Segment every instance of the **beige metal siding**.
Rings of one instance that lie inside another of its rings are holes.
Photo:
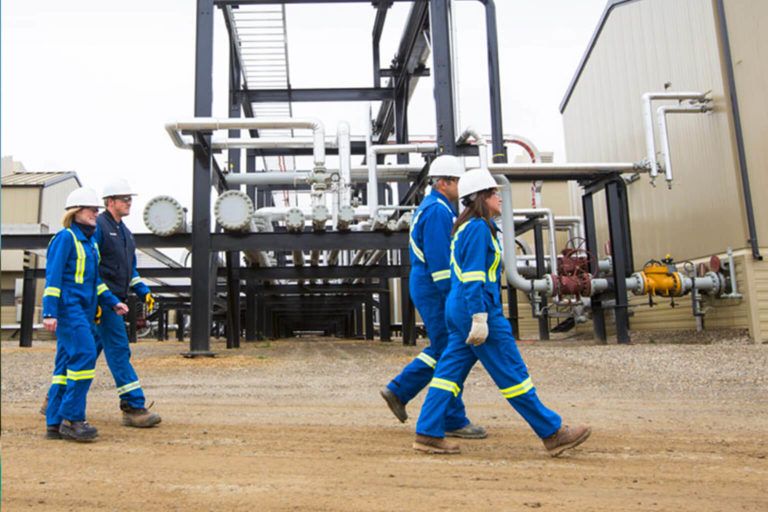
[[[759,241],[764,245],[768,244],[768,143],[768,97],[766,93],[768,89],[768,3],[764,0],[727,0],[725,4],[729,35],[743,135]]]
[[[42,189],[43,195],[40,213],[40,222],[47,225],[50,233],[55,233],[62,229],[61,221],[64,211],[64,207],[66,199],[70,192],[79,187],[75,179],[70,179]]]
[[[749,256],[746,267],[748,285],[744,293],[749,297],[749,304],[750,334],[755,342],[768,342],[768,262],[764,260],[762,261],[757,261]],[[760,250],[764,254],[768,251],[768,247],[764,246]]]
[[[728,246],[740,249],[746,245],[747,234],[740,201],[740,185],[735,163],[712,4],[710,0],[643,0],[618,6],[611,12],[564,113],[567,159],[572,162],[605,161],[638,161],[646,157],[641,109],[641,94],[650,91],[664,91],[664,83],[671,83],[670,90],[711,91],[716,111],[703,115],[677,115],[670,118],[670,135],[675,176],[674,189],[667,190],[662,180],[657,188],[650,187],[645,178],[629,186],[629,201],[636,266],[669,252],[680,258],[695,258],[721,252]],[[602,197],[596,197],[601,245],[608,238]]]
[[[2,205],[1,212],[3,224],[34,224],[38,222],[38,215],[39,197],[40,187],[2,187]]]

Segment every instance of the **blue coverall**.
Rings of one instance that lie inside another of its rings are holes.
[[[444,438],[446,429],[450,430],[445,421],[445,413],[454,398],[460,395],[464,381],[478,358],[498,387],[502,395],[527,422],[541,439],[555,434],[562,424],[560,416],[543,405],[537,396],[525,364],[517,348],[509,322],[503,315],[500,284],[501,275],[501,249],[494,233],[484,219],[475,217],[460,226],[451,241],[451,276],[452,286],[446,304],[446,321],[449,333],[448,347],[439,360],[417,423],[416,434]],[[471,329],[472,315],[484,312],[488,314],[488,336],[485,342],[477,347],[465,343]]]
[[[70,421],[84,421],[86,417],[86,395],[94,377],[97,354],[94,336],[94,318],[98,304],[105,310],[111,310],[119,301],[100,280],[98,269],[100,256],[97,244],[74,224],[69,228],[61,230],[52,239],[47,249],[46,285],[43,295],[43,317],[57,319],[57,349],[54,373],[48,395],[49,399],[46,411],[46,421],[49,426],[59,425],[64,418]]]
[[[410,232],[410,294],[414,304],[424,322],[430,344],[390,382],[387,386],[404,405],[412,399],[431,381],[436,365],[448,344],[448,332],[445,321],[446,298],[451,286],[450,278],[449,257],[450,234],[456,215],[454,208],[443,194],[433,189],[416,210]],[[458,430],[469,424],[461,396],[457,394],[456,399],[447,404],[445,422],[447,430]]]
[[[106,211],[99,215],[94,237],[101,247],[102,257],[100,268],[101,275],[108,287],[120,300],[125,301],[130,287],[140,298],[145,298],[151,291],[142,281],[136,269],[135,245],[133,241],[133,236],[124,223],[117,221]],[[131,352],[123,318],[110,309],[104,309],[98,329],[97,345],[99,354],[103,348],[107,363],[114,379],[119,398],[126,401],[130,407],[140,409],[145,407],[145,397],[137,375],[130,361]]]

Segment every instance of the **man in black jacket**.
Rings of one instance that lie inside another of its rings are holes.
[[[109,183],[104,190],[103,197],[106,209],[97,219],[97,229],[94,237],[99,246],[101,257],[99,269],[102,280],[119,300],[126,301],[130,289],[144,300],[150,311],[154,305],[154,300],[149,289],[142,281],[136,269],[135,241],[132,234],[122,221],[123,217],[130,215],[133,194],[129,185],[125,180],[117,179]],[[161,419],[159,415],[148,410],[145,406],[145,398],[137,375],[130,361],[131,352],[123,319],[115,313],[104,309],[98,328],[100,340],[100,346],[104,351],[106,360],[115,381],[123,415],[123,425],[134,427],[151,427],[160,423]]]

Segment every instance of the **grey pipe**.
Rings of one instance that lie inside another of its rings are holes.
[[[510,181],[503,175],[493,176],[499,184],[503,202],[502,213],[502,225],[504,232],[503,241],[504,249],[503,254],[504,258],[505,270],[508,282],[515,288],[523,291],[527,293],[538,292],[551,296],[554,290],[554,282],[551,276],[547,275],[540,279],[528,280],[519,274],[517,268],[515,245],[515,228],[513,212],[513,202]]]

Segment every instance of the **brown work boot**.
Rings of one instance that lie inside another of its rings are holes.
[[[140,428],[147,428],[152,427],[160,423],[161,419],[160,415],[149,411],[147,408],[134,408],[129,406],[125,401],[121,401],[121,405],[120,407],[123,413],[122,424],[125,426]]]
[[[571,427],[564,425],[553,435],[543,440],[544,445],[551,457],[557,457],[565,451],[581,444],[588,439],[591,433],[591,428],[587,426],[583,426]]]
[[[418,451],[430,454],[457,454],[461,452],[459,445],[445,439],[417,434],[416,438],[412,446],[417,451]]]

